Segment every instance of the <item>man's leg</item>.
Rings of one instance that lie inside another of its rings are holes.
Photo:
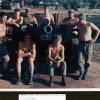
[[[85,61],[84,54],[81,52],[79,52],[79,56],[78,63],[80,74],[78,78],[80,81],[82,79],[84,72],[84,67]]]
[[[63,86],[66,86],[66,72],[67,66],[65,61],[63,61],[63,63],[62,61],[60,65],[62,66],[60,66],[61,68],[62,80],[61,82]]]
[[[18,80],[17,84],[19,84],[21,81],[21,64],[23,60],[23,58],[18,58],[17,61],[17,68]]]
[[[92,57],[93,49],[93,44],[89,43],[88,43],[86,48],[87,48],[86,54],[85,57],[85,62],[84,73],[82,79],[84,79],[85,80],[87,76],[88,69],[90,66]]]
[[[2,58],[4,58],[3,69],[3,77],[6,78],[7,78],[7,74],[8,70],[7,71],[8,67],[8,66],[10,59],[9,55],[6,55]]]
[[[51,61],[49,61],[49,65],[50,73],[50,86],[52,87],[53,86],[53,82],[54,70],[53,62]]]
[[[4,69],[7,69],[8,67],[8,63],[10,60],[10,59],[9,55],[5,55],[4,58]]]
[[[34,65],[33,61],[34,63],[34,58],[31,57],[27,60],[29,61],[29,65],[30,75],[30,80],[29,84],[32,84],[33,80],[33,75],[34,69]]]

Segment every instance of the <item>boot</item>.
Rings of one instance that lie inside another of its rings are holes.
[[[50,83],[49,81],[50,84],[50,87],[53,87],[53,77],[51,75],[50,79]]]
[[[21,84],[21,78],[18,78],[17,83],[17,85]]]
[[[29,83],[29,85],[32,85],[33,81],[33,76],[31,76]]]
[[[62,84],[62,86],[66,86],[66,76],[62,76],[61,86]]]
[[[79,70],[80,74],[78,78],[78,80],[82,80],[82,79],[84,72],[83,70]]]

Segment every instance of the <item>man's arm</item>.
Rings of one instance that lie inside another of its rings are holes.
[[[51,20],[52,24],[55,24],[54,18],[52,14],[51,15]]]
[[[52,58],[51,53],[51,47],[49,47],[48,52],[48,56],[49,60],[54,61],[52,62],[57,62]]]
[[[99,35],[100,31],[99,29],[95,24],[91,23],[91,28],[96,31],[96,35],[94,39],[92,40],[93,44],[97,39]]]
[[[23,43],[21,41],[19,44],[18,53],[18,57],[24,57],[32,55],[31,54],[31,52],[25,53],[22,51]]]
[[[65,58],[64,53],[64,46],[62,46],[61,49],[61,59],[57,62],[61,62],[64,61]]]
[[[20,26],[16,23],[12,21],[12,18],[9,18],[6,22],[7,25],[16,25],[14,26],[18,27]]]
[[[18,53],[18,57],[23,57],[24,54],[22,54],[22,42],[19,42]]]
[[[31,58],[32,56],[35,60],[36,54],[36,45],[34,43],[32,46],[32,51]]]
[[[21,15],[20,20],[18,24],[23,24],[23,17]]]
[[[34,21],[34,22],[38,27],[38,23],[36,17],[33,17]]]

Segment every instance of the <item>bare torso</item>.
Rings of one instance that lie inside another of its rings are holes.
[[[55,46],[51,45],[50,48],[51,46],[51,55],[54,59],[56,57],[60,57],[60,56],[62,49],[62,45],[60,44],[59,46]]]
[[[88,41],[92,39],[91,33],[92,35],[91,23],[89,22],[84,23],[86,24],[80,24],[78,25],[79,29],[80,40],[83,41]]]
[[[23,41],[21,44],[21,53],[24,54],[28,53],[32,53],[32,42],[30,45],[26,45]]]
[[[6,35],[6,25],[5,24],[1,24],[0,22],[0,37],[2,37]]]
[[[24,17],[25,22],[34,22],[35,17],[31,15],[27,16]]]

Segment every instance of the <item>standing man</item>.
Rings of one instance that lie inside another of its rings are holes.
[[[66,86],[65,77],[66,79],[66,66],[67,68],[66,63],[64,60],[65,59],[64,54],[64,47],[61,43],[62,41],[62,37],[58,35],[54,38],[53,42],[49,47],[49,49],[48,53],[49,51],[48,59],[49,57],[50,69],[50,86],[53,86],[53,81],[54,73],[54,69],[58,69],[56,68],[60,69],[62,75],[62,79],[61,84],[64,86]]]
[[[92,54],[93,48],[93,44],[97,39],[99,35],[100,31],[98,27],[92,23],[88,21],[86,21],[86,19],[84,15],[82,13],[79,17],[79,21],[78,25],[79,31],[79,42],[80,40],[79,45],[79,58],[78,62],[79,62],[80,73],[79,80],[84,79],[82,80],[86,79],[87,72],[89,67],[91,63]],[[96,32],[96,34],[94,38],[92,38],[92,30],[95,30]]]
[[[7,15],[6,17],[2,12],[0,15],[1,15],[0,22],[0,58],[3,58],[4,60],[4,69],[7,69],[8,65],[9,60],[10,62],[10,57],[9,57],[5,43],[6,31],[6,27],[5,23],[7,19]]]
[[[38,24],[37,20],[35,16],[31,15],[31,9],[27,8],[25,11],[24,22],[24,24],[27,24],[34,25],[34,24],[38,26]]]
[[[50,25],[51,23],[51,25],[55,23],[54,20],[54,19],[53,15],[49,12],[49,9],[50,8],[46,7],[44,9],[43,19],[42,17],[42,23],[43,23],[47,21],[49,21],[47,23]]]
[[[25,32],[31,35],[33,40],[35,41],[37,38],[37,33],[38,35],[37,31],[38,33],[37,29],[38,30],[37,26],[38,28],[38,23],[36,17],[31,14],[31,9],[27,8],[25,11],[24,21],[23,24],[25,25],[26,29],[26,31]]]
[[[31,37],[32,36],[27,35],[24,37],[24,41],[20,42],[19,45],[18,52],[17,65],[18,81],[17,84],[21,83],[21,64],[25,58],[26,59],[27,59],[29,64],[30,78],[29,84],[32,84],[33,80],[32,81],[33,77],[32,79],[33,75],[34,69],[34,63],[36,55],[36,48],[35,43],[32,42]]]
[[[72,42],[73,34],[72,36],[73,31],[77,29],[77,25],[78,19],[79,18],[75,17],[74,11],[75,10],[72,9],[68,10],[68,17],[64,19],[61,23],[61,32],[63,37],[63,41],[65,49],[65,59],[69,65],[70,63],[71,65],[72,57],[72,48],[73,50],[72,46]]]
[[[20,14],[20,9],[17,9],[17,7],[14,11],[14,15],[12,17],[8,18],[8,19],[6,23],[8,25],[12,26],[13,32],[13,40],[16,46],[17,44],[18,46],[18,42],[21,40],[22,40],[21,28],[20,27],[23,23],[23,18]]]
[[[8,18],[7,23],[7,24],[14,25],[15,27],[19,27],[22,23],[23,25],[23,18],[20,14],[20,9],[17,9],[17,7],[14,11],[14,15],[12,17]]]

